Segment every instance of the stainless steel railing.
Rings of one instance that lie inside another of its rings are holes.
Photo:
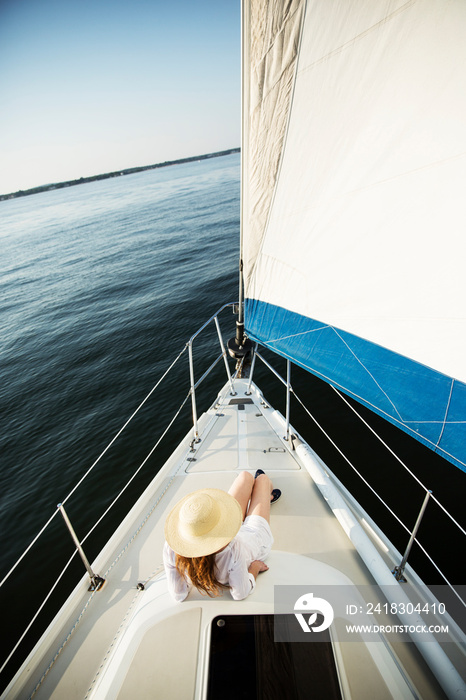
[[[19,565],[42,536],[49,528],[52,522],[60,512],[76,547],[75,551],[59,574],[55,577],[52,585],[45,598],[31,617],[28,625],[3,663],[0,668],[0,673],[3,671],[44,608],[77,554],[80,556],[90,579],[90,586],[89,590],[95,592],[99,590],[103,583],[103,577],[95,574],[84,552],[82,545],[106,516],[123,494],[158,446],[180,414],[183,408],[191,397],[192,406],[194,439],[198,439],[197,424],[196,390],[223,357],[228,380],[232,393],[234,393],[234,378],[230,371],[226,352],[221,333],[218,316],[224,309],[234,307],[235,303],[227,303],[220,308],[190,339],[143,400],[85,473],[59,505],[0,582],[0,589],[8,581]],[[78,538],[64,508],[65,504],[78,489],[97,466],[103,457],[115,443],[149,399],[160,386],[184,354],[188,349],[190,377],[190,390],[185,398],[161,435],[146,457],[110,504],[82,539]],[[216,327],[221,353],[196,382],[194,376],[193,343],[202,331],[213,321]]]
[[[290,397],[293,395],[316,425],[358,476],[398,522],[409,535],[409,540],[399,565],[394,568],[392,572],[398,582],[405,582],[404,573],[407,562],[412,546],[415,542],[462,604],[466,607],[466,603],[452,584],[437,565],[434,560],[416,537],[420,524],[430,499],[436,502],[455,526],[465,536],[466,531],[424,484],[419,480],[409,468],[393,451],[376,432],[346,400],[344,396],[339,391],[332,387],[340,397],[354,412],[363,423],[375,435],[382,445],[394,455],[407,473],[416,480],[425,492],[425,496],[413,529],[409,529],[376,491],[333,440],[304,404],[293,389],[291,383],[291,363],[287,359],[287,378],[283,378],[271,364],[258,352],[256,343],[254,360],[251,366],[250,381],[248,391],[250,391],[255,357],[259,358],[264,365],[273,373],[286,388],[286,439],[290,440]]]
[[[1,673],[22,641],[76,554],[79,553],[89,575],[91,583],[91,590],[97,591],[101,584],[102,578],[94,573],[81,546],[114,505],[153,453],[178,417],[186,403],[191,399],[193,427],[193,442],[199,441],[196,391],[201,384],[223,358],[231,394],[235,395],[235,377],[230,370],[227,353],[222,336],[218,318],[221,312],[237,305],[234,303],[226,303],[194,333],[175,359],[125,423],[61,503],[8,572],[0,583],[1,588],[51,523],[57,514],[61,513],[76,546],[76,550],[59,576],[55,579],[54,584],[14,648],[1,667]],[[81,541],[77,537],[67,516],[63,506],[81,485],[156,390],[187,350],[189,359],[190,387],[187,395],[159,439],[141,464],[105,511]],[[248,393],[251,389],[254,370],[257,357],[271,371],[286,388],[286,414],[285,418],[286,432],[285,439],[290,440],[291,396],[295,397],[323,433],[338,450],[351,467],[410,535],[408,545],[399,566],[395,567],[394,573],[397,580],[403,581],[403,574],[412,545],[415,541],[464,605],[466,605],[457,592],[416,538],[417,530],[430,498],[436,501],[457,527],[466,535],[465,531],[461,526],[423,484],[415,477],[425,491],[426,495],[414,529],[410,531],[370,485],[330,437],[293,390],[291,382],[291,362],[287,360],[286,380],[259,352],[256,343],[250,368]],[[196,382],[195,378],[193,346],[196,339],[211,323],[215,325],[221,352]],[[398,457],[398,460],[409,473],[414,476],[407,466]],[[365,424],[364,419],[350,406]],[[378,439],[387,447],[381,438],[377,434]]]

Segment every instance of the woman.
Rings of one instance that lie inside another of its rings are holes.
[[[238,475],[228,493],[218,489],[203,489],[190,494],[177,503],[168,516],[165,525],[165,541],[163,557],[169,590],[174,599],[179,602],[185,599],[193,585],[201,592],[213,597],[221,594],[227,588],[235,600],[244,599],[254,590],[257,574],[269,570],[264,561],[270,552],[273,542],[270,526],[270,504],[280,498],[281,492],[277,489],[272,489],[272,482],[262,470],[257,470],[255,478],[248,472],[243,472]]]

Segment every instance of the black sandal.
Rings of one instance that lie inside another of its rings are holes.
[[[271,502],[270,500],[271,504],[277,502],[281,495],[281,490],[279,489],[273,489],[271,493],[272,497]],[[265,473],[262,469],[257,469],[254,477],[255,479],[260,475]]]
[[[281,495],[281,490],[279,489],[273,489],[271,493],[271,494],[273,497],[271,500],[271,504],[277,502]]]

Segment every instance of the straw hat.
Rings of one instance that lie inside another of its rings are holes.
[[[200,557],[214,553],[226,546],[237,534],[242,524],[242,510],[238,501],[225,491],[217,489],[201,489],[186,496],[178,502],[168,515],[165,524],[165,538],[168,544],[177,554],[187,557]]]

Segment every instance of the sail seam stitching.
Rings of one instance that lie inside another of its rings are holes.
[[[443,164],[462,158],[466,155],[466,151],[461,151],[460,153],[427,163],[417,168],[406,170],[395,175],[369,184],[364,187],[348,191],[347,195],[351,195],[366,191],[369,189],[410,176],[416,173],[435,168]]]
[[[398,423],[406,428],[407,432],[412,434],[419,440],[420,436],[415,430],[408,425],[408,421],[404,420],[400,417],[397,421],[396,417],[392,416],[386,411],[375,405],[349,388],[341,384],[320,371],[310,366],[303,362],[297,362],[303,367],[315,375],[321,378],[334,387],[338,387],[343,391],[371,409],[380,415],[385,416],[396,424]],[[438,450],[448,457],[452,459],[458,464],[462,465],[461,468],[466,467],[466,463],[440,446],[438,446]],[[274,350],[284,357],[296,362],[296,359],[281,349],[279,350]],[[436,447],[434,443],[426,436],[422,436],[422,443]],[[260,341],[266,346],[268,342]],[[422,423],[425,421],[416,421]]]
[[[274,346],[276,343],[324,330],[329,329],[333,330],[340,339],[373,380],[377,386],[391,404],[396,412],[402,425],[414,424],[431,425],[440,424],[445,427],[447,425],[461,425],[466,424],[465,420],[457,420],[451,421],[447,420],[453,390],[454,378],[452,381],[448,402],[444,418],[440,420],[412,419],[414,420],[404,419],[392,401],[368,369],[333,326],[326,324],[316,328],[289,335],[276,337],[272,339],[262,341],[264,345],[275,351],[279,351],[282,355],[293,359],[291,356]],[[312,370],[330,381],[335,382],[322,373]],[[436,445],[437,447],[442,436],[441,434]],[[358,395],[351,391],[352,394],[357,397]],[[345,391],[349,391],[347,388],[343,387]],[[429,444],[435,445],[431,440]],[[445,451],[446,455],[450,453]]]
[[[402,417],[397,408],[386,392],[383,389],[372,374],[356,354],[345,340],[341,336],[333,326],[332,329],[335,333],[340,339],[357,361],[363,368],[371,378],[378,388],[384,395],[392,406],[394,410],[398,416],[400,420],[404,422]]]
[[[447,404],[444,418],[442,427],[437,443],[437,447],[438,447],[443,436],[443,435],[447,421],[447,418],[450,406],[453,390],[455,380],[453,378],[452,380],[450,390],[450,392]]]
[[[328,328],[332,329],[368,374],[393,407],[402,423],[406,425],[409,424],[427,424],[432,425],[439,424],[443,425],[441,433],[436,445],[438,447],[446,425],[451,425],[456,424],[460,425],[466,423],[466,421],[448,421],[447,417],[449,410],[455,380],[453,379],[451,384],[450,393],[444,418],[441,420],[407,420],[402,417],[393,402],[361,360],[357,356],[346,342],[336,330],[334,326],[324,325],[317,328],[286,336],[278,337],[264,342],[268,347],[275,343],[323,330]]]
[[[414,424],[419,424],[417,423],[432,425],[438,424],[447,425],[461,425],[466,424],[466,421],[449,421],[444,419],[443,421],[437,420],[438,421],[433,420],[427,421],[429,420],[404,420],[403,422],[407,424],[411,423]],[[440,442],[440,437],[439,440]]]
[[[266,341],[266,344],[269,345],[273,343],[301,336],[312,333],[332,327],[328,325],[323,325],[317,328],[312,329],[298,333],[292,334],[285,336],[277,337],[277,338]]]
[[[299,73],[301,75],[306,72],[323,63],[334,56],[341,53],[385,24],[389,23],[393,18],[409,9],[414,4],[416,4],[417,0],[409,0],[405,5],[377,22],[364,31],[354,37],[337,48],[302,69]]]

